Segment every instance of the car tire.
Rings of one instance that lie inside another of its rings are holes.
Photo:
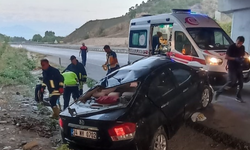
[[[167,135],[163,127],[161,127],[163,126],[159,127],[155,133],[151,142],[149,150],[168,150],[168,140]]]
[[[204,87],[203,85],[201,96],[201,109],[206,109],[208,107],[212,100],[213,95],[212,90],[209,86],[205,85]]]

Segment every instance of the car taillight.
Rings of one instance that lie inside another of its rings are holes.
[[[124,123],[119,125],[118,125],[108,130],[110,136],[112,140],[113,141],[117,141],[126,140],[133,139],[135,135],[136,128],[136,124],[132,123]]]
[[[63,122],[61,118],[59,120],[59,124],[62,129],[63,127]]]

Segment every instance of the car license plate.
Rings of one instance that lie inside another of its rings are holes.
[[[95,132],[83,130],[76,129],[72,129],[71,131],[71,135],[73,136],[86,138],[91,139],[97,139],[97,133]]]

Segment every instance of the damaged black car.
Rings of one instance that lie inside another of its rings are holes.
[[[212,99],[212,89],[208,82],[207,72],[201,69],[187,66],[173,61],[169,58],[165,56],[153,56],[139,61],[131,65],[123,67],[105,77],[93,88],[88,91],[81,97],[81,101],[76,102],[60,114],[60,120],[61,134],[64,142],[72,146],[82,149],[96,149],[155,150],[168,150],[168,141],[177,131],[184,122],[191,117],[191,115],[199,109],[206,108],[210,103]]]

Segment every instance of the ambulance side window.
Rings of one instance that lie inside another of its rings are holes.
[[[129,47],[136,48],[147,48],[147,30],[132,30],[131,32],[130,30],[129,46]]]
[[[225,37],[222,32],[218,31],[215,31],[214,34],[215,44],[226,45],[230,45],[228,41]]]
[[[180,31],[176,31],[175,34],[175,49],[179,52],[185,55],[198,56],[191,43],[184,33]]]

